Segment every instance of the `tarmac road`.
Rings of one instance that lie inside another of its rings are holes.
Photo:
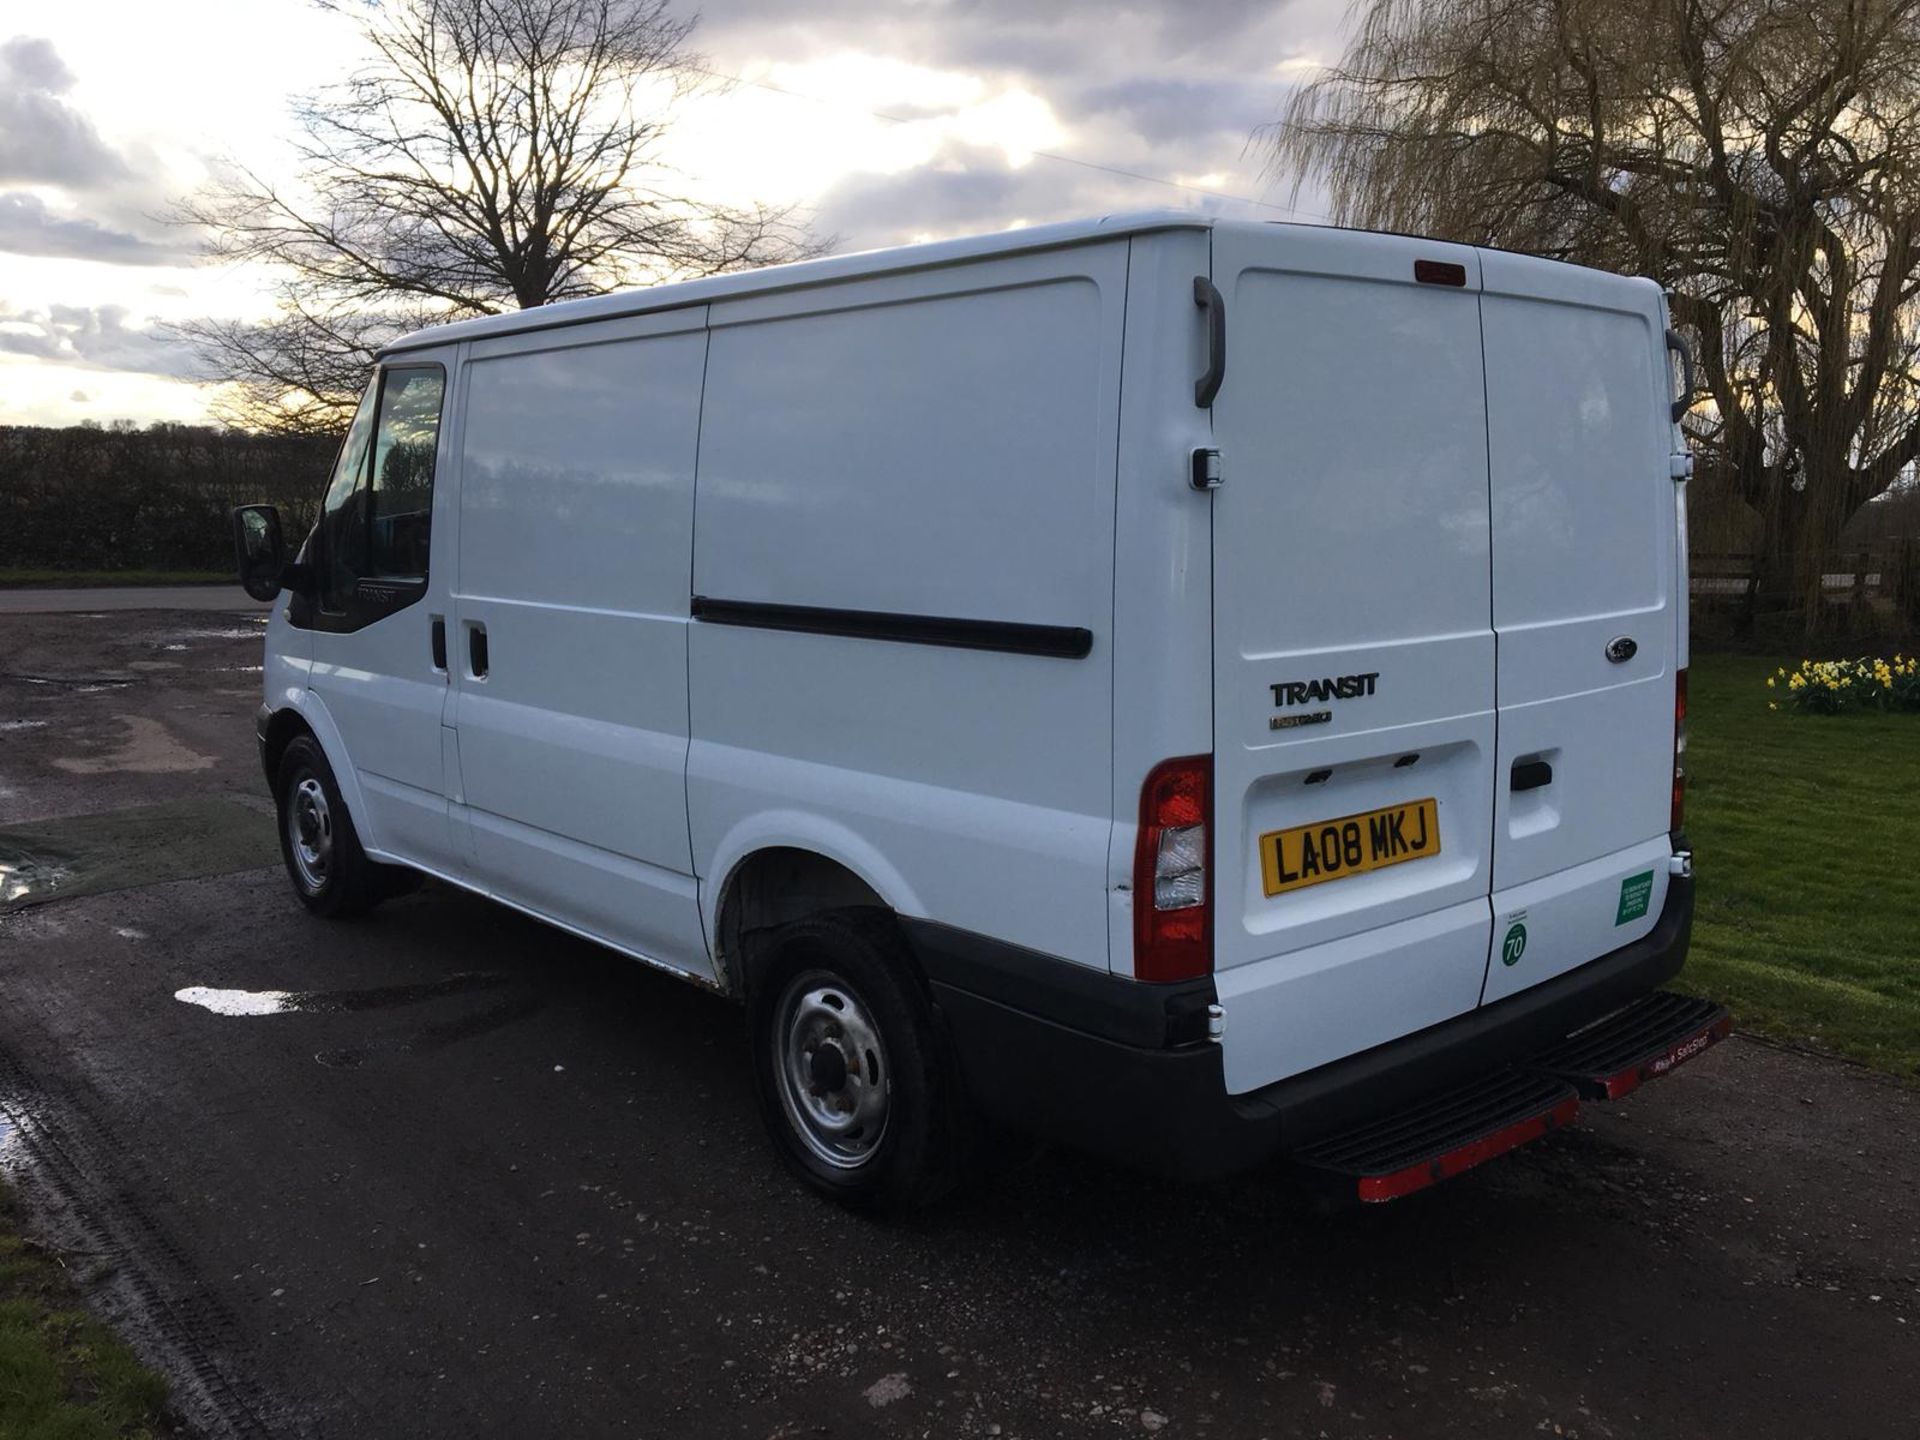
[[[179,611],[220,611],[236,613],[265,613],[267,605],[251,600],[236,584],[220,585],[130,587],[0,588],[0,615],[19,614],[174,610]]]
[[[738,1014],[724,1002],[435,884],[357,924],[324,925],[297,907],[275,865],[250,730],[254,620],[150,612],[132,620],[53,616],[1,620],[0,845],[69,865],[50,902],[0,916],[0,1160],[101,1306],[170,1374],[193,1425],[207,1435],[347,1437],[854,1436],[1912,1436],[1920,1409],[1919,1095],[1853,1068],[1736,1039],[1615,1108],[1588,1106],[1579,1125],[1409,1202],[1323,1218],[1279,1175],[1190,1190],[1051,1153],[1015,1164],[929,1219],[881,1226],[807,1197],[780,1172],[751,1109]],[[174,997],[190,986],[293,994],[282,1014],[224,1015]],[[87,871],[125,888],[80,892]],[[133,843],[158,825],[180,843]]]

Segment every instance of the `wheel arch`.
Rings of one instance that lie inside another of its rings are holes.
[[[835,837],[769,832],[756,843],[733,848],[727,863],[714,869],[725,877],[713,890],[710,913],[706,917],[718,977],[730,995],[745,996],[751,983],[754,959],[750,937],[757,932],[823,910],[856,907],[880,908],[897,915],[920,915],[920,902],[902,877],[870,848]]]
[[[313,736],[312,728],[298,710],[288,706],[273,711],[261,739],[261,760],[270,789],[277,785],[279,767],[287,748],[295,738],[302,735]]]
[[[270,786],[277,787],[278,767],[288,745],[303,733],[318,743],[332,771],[337,788],[366,850],[375,854],[374,840],[370,833],[367,812],[357,774],[340,735],[323,703],[309,690],[296,702],[277,708],[269,719],[263,743],[263,763],[267,768]]]

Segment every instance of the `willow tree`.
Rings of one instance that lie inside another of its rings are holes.
[[[377,347],[420,323],[536,306],[630,285],[794,258],[817,249],[789,210],[702,201],[667,162],[665,147],[676,102],[709,82],[687,43],[692,22],[670,13],[664,0],[319,0],[360,27],[365,63],[338,83],[296,102],[296,161],[283,179],[232,164],[218,182],[182,204],[181,219],[206,229],[212,259],[264,266],[278,287],[278,313],[267,321],[203,321],[182,327],[199,348],[210,377],[227,383],[230,417],[252,427],[309,429],[343,426]]]
[[[1326,187],[1341,221],[1509,248],[1655,278],[1670,289],[1675,320],[1693,335],[1705,397],[1686,422],[1697,444],[1761,516],[1760,592],[1778,603],[1817,602],[1820,568],[1856,509],[1912,475],[1920,437],[1920,2],[1907,0],[1363,0],[1342,59],[1296,93],[1266,137],[1275,167]]]

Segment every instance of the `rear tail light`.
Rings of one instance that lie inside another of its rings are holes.
[[[1204,976],[1212,970],[1212,933],[1209,879],[1211,864],[1211,755],[1171,759],[1156,766],[1143,785],[1134,870],[1135,977],[1146,981],[1178,981]]]
[[[1686,777],[1685,761],[1687,744],[1688,671],[1684,668],[1676,670],[1674,734],[1674,754],[1670,824],[1670,830],[1676,834],[1683,829],[1685,807]]]

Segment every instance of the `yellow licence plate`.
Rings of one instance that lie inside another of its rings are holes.
[[[1308,825],[1264,833],[1259,840],[1265,893],[1270,896],[1439,854],[1441,846],[1435,798],[1427,798]]]

